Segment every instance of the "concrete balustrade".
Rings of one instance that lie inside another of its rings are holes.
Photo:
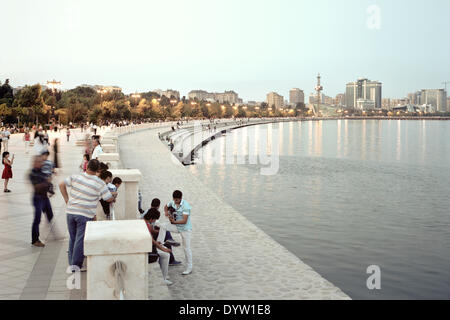
[[[120,177],[122,180],[122,184],[118,191],[118,196],[115,203],[114,208],[114,216],[115,220],[128,220],[139,219],[140,216],[138,210],[138,195],[139,183],[142,178],[141,172],[137,169],[112,169],[110,171],[114,177]]]
[[[104,221],[88,222],[85,233],[84,246],[84,253],[87,257],[87,300],[119,300],[120,294],[116,292],[117,284],[113,266],[119,260],[125,268],[122,274],[123,286],[123,295],[125,300],[148,300],[148,252],[152,252],[152,241],[146,225],[143,220],[126,220],[124,221]]]
[[[107,164],[109,169],[119,169],[120,157],[121,156],[117,153],[102,153],[98,156],[98,160],[103,163]]]
[[[102,144],[102,150],[106,153],[117,153],[117,149],[116,145],[112,144]]]

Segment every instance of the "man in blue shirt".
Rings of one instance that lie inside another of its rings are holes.
[[[182,244],[185,252],[186,264],[186,270],[181,274],[186,275],[192,273],[192,253],[190,244],[192,231],[191,220],[191,207],[188,202],[182,199],[182,192],[178,190],[173,192],[173,201],[169,202],[164,208],[165,214],[170,220],[170,224],[166,223],[160,225],[160,229],[157,241],[164,244],[164,238],[167,231],[180,233],[182,240]],[[169,208],[172,208],[173,214],[169,214]]]

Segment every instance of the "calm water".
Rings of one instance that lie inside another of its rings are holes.
[[[264,176],[260,174],[260,164],[225,164],[226,138],[218,139],[206,146],[204,152],[209,155],[216,154],[222,163],[194,165],[189,169],[237,210],[326,278],[354,299],[450,299],[450,121],[409,121],[369,120],[363,121],[342,120],[317,122],[296,122],[258,126],[256,130],[279,130],[279,169],[276,175]],[[369,265],[378,265],[381,269],[381,290],[368,290],[366,284],[369,275],[365,272]],[[237,142],[248,136],[251,128],[243,128],[230,133],[233,153],[246,149],[238,146]]]

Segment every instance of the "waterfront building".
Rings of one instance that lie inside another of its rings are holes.
[[[450,112],[450,97],[447,97],[447,112]]]
[[[174,90],[170,89],[168,89],[164,91],[160,89],[157,89],[152,91],[160,95],[161,97],[164,96],[170,99],[170,98],[175,97],[176,99],[180,99],[180,95],[179,91]]]
[[[284,97],[280,95],[275,92],[271,92],[267,94],[267,98],[266,101],[269,107],[273,107],[277,109],[279,109],[283,107],[284,103]]]
[[[122,92],[122,88],[121,88],[117,86],[111,86],[95,85],[91,85],[83,84],[79,86],[81,87],[85,87],[93,89],[97,91],[98,92],[102,91],[105,92],[105,91],[110,92]]]
[[[352,108],[357,108],[357,103],[358,99],[369,100],[374,101],[376,109],[382,109],[382,83],[377,81],[371,81],[365,78],[361,78],[354,82],[348,83],[346,86],[346,103],[347,107]]]
[[[358,99],[357,102],[356,109],[364,111],[370,110],[374,110],[375,108],[375,102],[374,100],[362,99]]]
[[[420,91],[420,104],[425,105],[429,105],[433,106],[436,110],[438,112],[447,112],[447,92],[443,89],[424,89]]]
[[[242,101],[244,100],[240,99],[237,93],[233,91],[226,91],[222,93],[212,93],[202,90],[193,90],[188,93],[188,98],[192,100],[196,99],[200,101],[207,101],[214,102],[236,104],[244,102]]]
[[[291,105],[295,106],[299,103],[303,103],[304,105],[305,99],[304,92],[298,88],[294,88],[290,90],[289,95],[289,101]]]
[[[340,106],[345,105],[345,94],[337,94],[335,100],[334,98],[334,103],[335,105]]]

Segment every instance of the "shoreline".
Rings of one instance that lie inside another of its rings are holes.
[[[145,208],[154,196],[160,198],[162,203],[169,202],[171,191],[178,189],[182,191],[186,200],[190,203],[193,209],[193,236],[192,245],[194,264],[193,274],[185,277],[180,275],[181,268],[174,267],[169,269],[169,275],[174,284],[166,289],[173,299],[216,299],[220,300],[233,299],[270,299],[349,299],[351,298],[307,265],[216,195],[182,165],[178,161],[158,138],[158,129],[150,129],[131,135],[119,136],[121,160],[126,168],[140,168],[144,179],[140,185],[144,198]],[[150,282],[151,299],[157,299],[159,295],[151,296],[160,288],[159,284]],[[184,260],[184,255],[180,247],[173,251],[178,260]],[[135,145],[141,146],[137,151]],[[145,149],[151,150],[149,155]]]

